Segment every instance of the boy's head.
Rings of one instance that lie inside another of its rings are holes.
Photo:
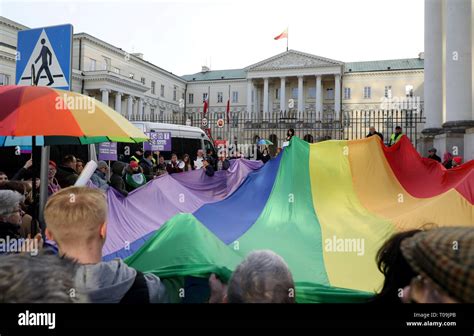
[[[107,204],[105,194],[99,189],[95,189],[84,187],[70,187],[61,190],[49,198],[45,208],[44,215],[47,226],[46,231],[46,235],[48,239],[56,241],[60,249],[79,249],[90,246],[98,242],[100,246],[104,245],[106,234]]]

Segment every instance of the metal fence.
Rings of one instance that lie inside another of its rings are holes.
[[[333,110],[322,113],[311,112],[282,114],[283,113],[272,113],[265,116],[255,116],[249,117],[245,112],[230,112],[228,120],[225,112],[209,112],[204,116],[202,112],[189,114],[176,113],[171,115],[147,115],[142,117],[132,116],[131,120],[138,120],[176,124],[188,125],[210,130],[210,134],[214,140],[228,140],[230,144],[255,144],[256,138],[267,139],[276,144],[270,147],[270,151],[276,151],[277,147],[281,147],[285,140],[288,129],[295,129],[295,135],[311,143],[329,139],[348,140],[364,138],[369,131],[370,126],[374,126],[376,130],[384,135],[384,141],[388,141],[396,126],[401,126],[404,134],[408,136],[415,146],[419,134],[423,128],[425,120],[422,109],[412,109],[410,110],[357,110],[343,111],[340,116],[336,116]]]

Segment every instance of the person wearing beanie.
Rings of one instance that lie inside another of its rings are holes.
[[[128,194],[123,176],[124,176],[124,171],[126,167],[126,163],[119,161],[117,161],[113,163],[111,168],[112,174],[110,178],[110,184],[109,182],[110,187],[111,187],[116,190],[124,196],[127,196]]]
[[[97,169],[91,177],[91,182],[97,187],[105,191],[109,188],[108,180],[109,167],[108,164],[104,161],[100,161],[99,160]]]
[[[132,160],[128,166],[125,171],[125,182],[127,191],[132,191],[146,184],[147,181],[142,169],[137,161],[133,160]]]
[[[418,275],[411,280],[410,285],[403,289],[402,301],[406,303],[410,302],[423,303],[474,303],[474,227],[444,227],[421,232],[403,240],[401,244],[401,251],[407,262]]]
[[[461,165],[462,163],[462,158],[461,156],[457,156],[452,159],[452,168],[454,168]]]

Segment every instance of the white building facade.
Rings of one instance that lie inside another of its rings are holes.
[[[86,33],[73,34],[73,60],[72,89],[100,100],[128,118],[183,123],[188,119],[193,119],[193,125],[199,126],[204,106],[203,101],[208,100],[208,116],[216,116],[225,119],[228,104],[232,121],[245,118],[263,122],[276,116],[304,120],[308,118],[317,121],[340,121],[341,128],[347,120],[347,115],[356,110],[380,110],[393,108],[392,102],[413,101],[413,105],[407,107],[418,113],[427,113],[427,126],[420,125],[419,131],[427,127],[420,151],[425,156],[427,146],[434,144],[435,138],[429,129],[442,129],[443,123],[455,120],[472,121],[472,84],[463,86],[463,90],[455,90],[438,78],[456,78],[449,81],[472,83],[472,64],[466,61],[460,63],[465,72],[447,76],[430,70],[430,80],[424,81],[425,73],[430,69],[449,68],[438,58],[439,40],[436,36],[438,19],[436,15],[427,25],[433,28],[426,35],[427,51],[426,72],[424,52],[416,58],[378,61],[344,62],[294,50],[290,50],[240,69],[222,70],[211,70],[205,67],[199,72],[190,75],[178,76],[145,60],[142,54],[132,54]],[[17,31],[29,28],[0,16],[0,84],[15,84],[15,56]],[[430,3],[426,8],[427,13],[436,13],[433,3],[440,2],[446,6],[445,0],[425,0]],[[345,132],[343,138],[350,139],[364,136],[364,128],[361,133]],[[462,106],[471,106],[463,109],[452,107],[448,113],[447,107],[455,101]],[[382,131],[387,134],[391,132],[395,124],[387,123]],[[243,140],[239,130],[234,130],[232,139]],[[369,127],[373,120],[368,118],[365,127]],[[462,56],[468,55],[467,50],[460,49]],[[425,97],[431,97],[425,108]],[[442,90],[440,104],[440,95],[432,93]],[[438,141],[441,151],[445,148]],[[456,99],[447,99],[454,94]],[[395,110],[405,107],[395,106]]]

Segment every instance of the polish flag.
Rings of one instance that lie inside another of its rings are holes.
[[[280,34],[273,39],[275,40],[279,40],[284,38],[288,38],[288,28],[286,29]]]

